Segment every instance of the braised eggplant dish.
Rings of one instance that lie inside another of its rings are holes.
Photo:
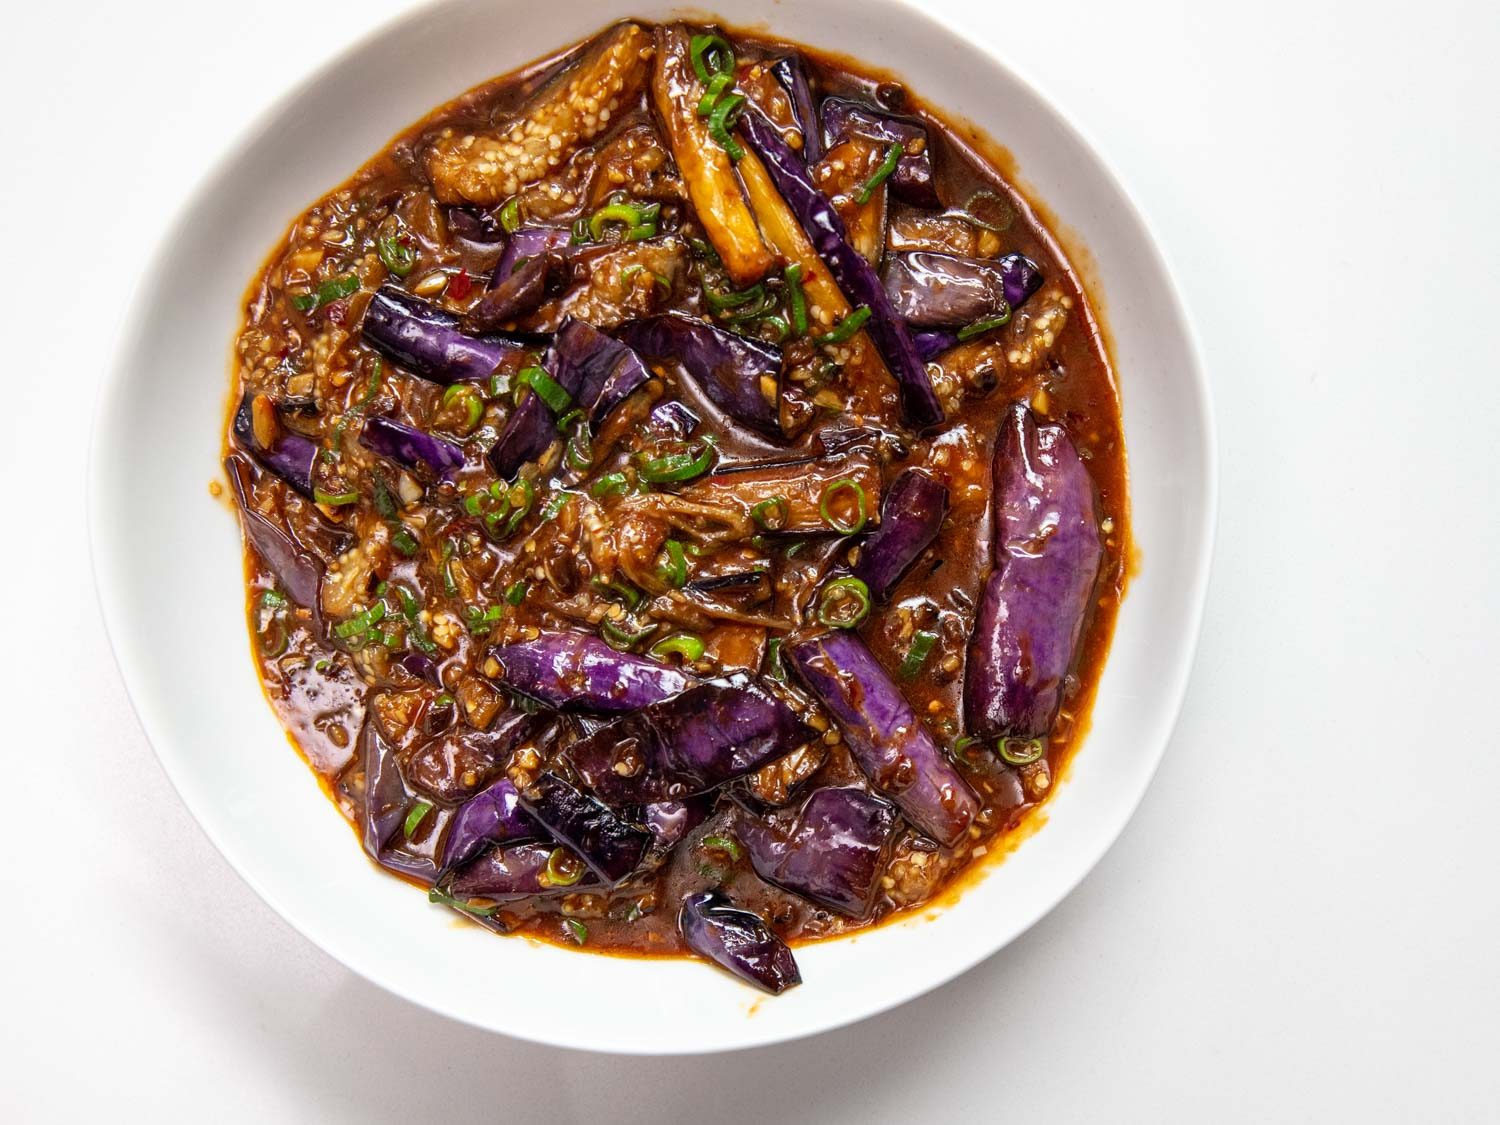
[[[264,688],[279,717],[374,861],[481,926],[601,951],[699,956],[774,994],[800,982],[792,945],[862,928],[951,892],[969,867],[1012,846],[1081,740],[1125,581],[1129,513],[1117,388],[1094,309],[1036,208],[1003,174],[1003,151],[948,121],[898,82],[845,59],[721,28],[627,22],[441,106],[297,219],[250,288],[236,345],[225,463],[245,540],[249,624]]]

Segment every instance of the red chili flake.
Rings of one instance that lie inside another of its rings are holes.
[[[466,269],[461,269],[459,273],[453,276],[446,287],[446,296],[455,301],[462,301],[470,295],[472,288],[472,281]]]

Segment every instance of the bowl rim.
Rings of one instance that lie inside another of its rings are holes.
[[[136,275],[121,308],[105,371],[100,380],[89,430],[86,501],[90,559],[96,597],[112,656],[132,710],[160,768],[201,831],[237,875],[296,932],[359,977],[419,1007],[478,1029],[553,1047],[639,1056],[713,1054],[794,1041],[845,1027],[883,1013],[939,988],[996,954],[1048,914],[1084,880],[1113,847],[1144,799],[1178,726],[1201,637],[1219,522],[1220,467],[1215,410],[1197,333],[1169,259],[1139,203],[1103,157],[1091,134],[1073,121],[1019,64],[987,45],[966,36],[958,21],[924,8],[918,0],[870,0],[900,19],[918,21],[963,44],[987,66],[1005,72],[1034,100],[1051,127],[1070,137],[1091,163],[1101,183],[1113,193],[1158,270],[1168,311],[1180,332],[1185,357],[1183,405],[1195,419],[1202,468],[1202,518],[1185,549],[1191,558],[1190,577],[1181,594],[1187,612],[1181,644],[1158,700],[1165,721],[1147,764],[1095,853],[985,949],[974,955],[957,956],[913,990],[884,990],[878,1000],[851,1012],[834,1012],[803,1027],[765,1035],[752,1030],[733,1045],[690,1046],[632,1043],[569,1041],[528,1030],[485,1023],[391,979],[318,936],[282,897],[244,865],[189,799],[161,747],[164,739],[142,708],[121,641],[125,625],[109,557],[114,547],[104,527],[102,504],[110,468],[102,451],[114,406],[129,392],[126,361],[146,331],[149,311],[145,299],[169,268],[167,249],[186,226],[207,189],[304,97],[379,41],[422,23],[455,0],[419,0],[371,26],[331,55],[314,62],[223,142],[202,170],[180,193],[160,228],[148,268]],[[705,7],[679,10],[678,16],[713,19]],[[403,122],[390,130],[393,137],[409,125]],[[776,35],[774,22],[763,30]]]

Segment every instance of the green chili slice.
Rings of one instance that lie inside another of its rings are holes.
[[[446,905],[465,913],[481,917],[489,917],[500,909],[500,904],[476,905],[470,902],[458,899],[444,893],[435,887],[429,890],[429,901],[436,904]]]
[[[272,611],[284,608],[288,605],[288,598],[275,589],[267,589],[262,594],[260,601],[261,607]]]
[[[522,369],[515,377],[514,384],[518,397],[522,387],[528,387],[539,396],[554,414],[559,415],[565,414],[572,404],[572,396],[540,366],[529,366]]]
[[[628,583],[618,580],[607,580],[601,575],[597,575],[591,580],[590,587],[602,595],[622,603],[630,610],[637,608],[643,599],[641,592]]]
[[[868,519],[867,503],[865,491],[858,482],[850,478],[844,478],[831,483],[824,489],[820,500],[819,511],[824,522],[841,534],[852,535],[863,529]],[[832,509],[833,502],[839,494],[847,491],[853,495],[856,508],[854,520],[846,522],[838,517]]]
[[[733,74],[737,62],[733,50],[724,38],[715,34],[697,34],[690,39],[690,57],[693,68],[700,81],[707,83],[717,74]]]
[[[740,307],[752,302],[763,302],[766,296],[765,286],[760,282],[746,289],[737,291],[731,290],[720,292],[707,285],[702,286],[705,300],[712,311],[719,312]]]
[[[902,678],[911,679],[918,673],[928,658],[939,637],[937,633],[925,630],[919,630],[914,634],[912,642],[903,660],[899,671]]]
[[[667,539],[664,545],[663,550],[667,557],[667,562],[658,566],[658,575],[666,584],[675,589],[679,589],[686,583],[687,575],[686,555],[683,543],[674,539]]]
[[[403,833],[406,838],[411,838],[434,807],[430,802],[420,801],[411,808],[403,824]]]
[[[729,132],[743,109],[746,99],[744,95],[736,92],[723,97],[714,107],[708,119],[708,130],[713,140],[723,148],[731,161],[736,163],[744,157],[744,150]]]
[[[380,260],[390,273],[401,278],[408,276],[416,265],[416,254],[405,233],[377,239],[377,253]]]
[[[357,275],[351,274],[340,277],[331,278],[321,283],[314,292],[293,296],[290,303],[299,311],[312,311],[353,294],[360,288],[360,281]]]
[[[852,576],[847,576],[828,583],[823,591],[817,612],[818,621],[832,628],[852,629],[858,625],[870,614],[871,600],[868,587],[862,580]]]
[[[581,922],[572,918],[566,918],[564,923],[574,941],[581,946],[587,943],[588,937],[588,928]]]
[[[708,442],[702,442],[697,450],[671,454],[655,458],[648,458],[641,462],[638,469],[638,477],[649,483],[678,483],[693,479],[708,471],[716,459],[716,450]]]
[[[315,502],[328,506],[342,506],[356,503],[359,498],[358,492],[352,489],[340,492],[328,492],[315,486],[313,491]]]
[[[861,330],[872,314],[870,307],[862,305],[843,318],[835,327],[817,338],[817,343],[827,345],[844,343],[851,339]]]
[[[727,856],[733,861],[739,860],[744,852],[738,841],[730,837],[722,835],[710,835],[702,838],[699,845],[705,849],[719,852]]]
[[[876,190],[896,169],[905,151],[904,144],[898,142],[891,145],[880,164],[871,176],[862,186],[855,195],[855,201],[862,206],[868,203]]]
[[[619,651],[630,651],[649,638],[656,630],[657,626],[653,624],[645,626],[634,633],[611,618],[605,617],[601,624],[601,630],[604,640]]]
[[[500,209],[498,213],[498,220],[505,233],[512,234],[520,227],[521,221],[519,202],[519,197],[512,196]]]
[[[788,296],[788,308],[792,328],[799,337],[807,334],[809,327],[806,298],[802,282],[802,267],[800,263],[792,263],[785,268],[784,275]]]
[[[530,585],[524,580],[518,580],[506,588],[505,599],[511,606],[519,606],[525,598]]]
[[[553,886],[570,886],[579,882],[584,873],[584,865],[580,860],[565,848],[560,847],[554,849],[549,855],[545,870],[548,883]]]
[[[786,498],[778,495],[756,503],[750,510],[750,514],[757,524],[767,530],[776,531],[786,527],[790,516],[789,504]]]
[[[469,384],[455,383],[446,388],[441,399],[441,405],[446,408],[453,406],[458,400],[463,400],[466,413],[466,425],[465,432],[472,431],[483,415],[484,403],[477,390]]]
[[[630,479],[624,471],[616,471],[599,478],[590,487],[591,494],[596,498],[601,498],[612,495],[622,494],[628,491],[630,487]]]
[[[674,654],[682,657],[684,663],[692,663],[701,659],[705,651],[705,644],[700,638],[692,634],[680,633],[664,638],[653,645],[649,651],[651,655],[664,660]]]
[[[961,342],[966,342],[979,336],[1004,326],[1011,321],[1013,310],[1009,304],[1002,300],[1000,309],[991,317],[966,326],[957,331],[957,339]]]
[[[1024,739],[1007,737],[999,740],[996,749],[1002,760],[1011,765],[1022,766],[1031,764],[1041,759],[1045,752],[1045,744],[1041,738]]]

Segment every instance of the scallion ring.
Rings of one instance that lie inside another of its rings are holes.
[[[859,625],[870,613],[872,604],[868,587],[861,579],[850,576],[831,581],[825,586],[819,602],[817,617],[821,623],[831,628],[852,629]]]
[[[545,868],[545,872],[548,883],[552,886],[571,886],[579,882],[585,871],[583,863],[566,848],[558,847],[550,853]]]
[[[823,491],[819,506],[820,515],[826,524],[842,535],[854,535],[864,528],[868,518],[866,494],[862,486],[850,477],[831,482]],[[842,520],[832,509],[836,497],[845,492],[852,494],[855,507],[854,519]]]
[[[817,338],[817,343],[824,345],[833,345],[847,342],[859,332],[872,315],[871,310],[868,306],[860,306],[847,315],[832,329]]]
[[[750,515],[761,528],[773,531],[784,529],[789,521],[789,504],[786,498],[778,495],[756,503],[750,510]]]
[[[705,644],[699,637],[685,633],[678,633],[662,639],[653,645],[649,651],[652,656],[665,660],[672,655],[680,655],[685,663],[694,663],[703,657],[705,650]]]
[[[1045,753],[1045,744],[1041,738],[1024,739],[1007,737],[997,741],[996,750],[1002,760],[1013,766],[1022,766],[1031,764],[1041,759]]]
[[[522,369],[516,376],[514,382],[517,398],[521,393],[521,388],[528,387],[537,394],[554,414],[561,415],[567,412],[573,401],[568,391],[540,366],[529,366]]]
[[[667,585],[678,590],[686,583],[687,573],[686,554],[684,546],[679,540],[667,539],[662,550],[667,555],[667,562],[659,565],[657,573]]]
[[[910,646],[902,662],[899,672],[902,678],[911,679],[919,672],[926,661],[939,638],[937,633],[926,630],[919,630],[914,635]]]
[[[734,83],[734,77],[731,73],[725,72],[714,75],[708,82],[705,93],[698,105],[697,112],[699,117],[708,117],[719,100]]]
[[[871,176],[862,186],[855,195],[855,202],[862,206],[868,203],[876,190],[896,169],[905,151],[904,145],[898,142],[891,145],[880,164]]]
[[[513,195],[500,209],[498,213],[499,222],[503,231],[508,234],[512,234],[520,227],[521,221],[519,202],[519,197]]]
[[[339,492],[329,492],[315,486],[313,490],[313,496],[316,503],[332,507],[342,506],[356,503],[359,499],[359,493],[352,489]]]
[[[690,57],[693,68],[700,81],[707,83],[717,74],[733,74],[736,63],[735,55],[729,44],[723,37],[713,34],[697,34],[690,39]]]
[[[1004,326],[1011,321],[1013,310],[1009,304],[1002,301],[999,310],[993,316],[958,329],[957,338],[960,342],[965,342]]]
[[[638,466],[638,477],[649,483],[677,483],[691,480],[708,471],[717,457],[715,449],[708,442],[702,442],[697,449],[643,460]]]

